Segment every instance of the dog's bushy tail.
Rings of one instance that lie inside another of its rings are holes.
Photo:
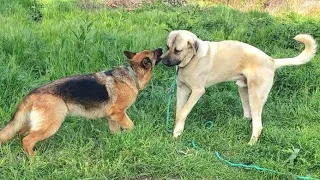
[[[27,116],[30,109],[27,104],[26,102],[21,102],[23,103],[20,103],[17,109],[9,123],[5,125],[5,126],[0,132],[0,145],[10,140],[26,125],[27,121]]]
[[[305,48],[303,52],[297,56],[293,58],[274,59],[274,62],[275,68],[280,68],[278,67],[286,66],[299,65],[304,64],[311,60],[315,55],[317,47],[316,41],[315,40],[311,35],[305,34],[300,34],[296,36],[295,35],[294,39],[305,44]]]

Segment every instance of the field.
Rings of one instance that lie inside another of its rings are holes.
[[[223,83],[210,87],[189,115],[186,124],[185,133],[178,139],[173,139],[172,134],[167,132],[165,128],[166,107],[169,87],[174,77],[174,69],[159,64],[156,69],[152,81],[140,94],[136,102],[128,111],[129,116],[134,120],[135,128],[132,132],[125,132],[114,135],[110,134],[106,120],[88,120],[77,117],[68,117],[54,136],[37,144],[35,157],[29,159],[22,150],[21,137],[17,137],[0,147],[0,179],[162,179],[293,179],[293,176],[281,175],[229,166],[215,157],[213,152],[219,152],[221,156],[234,162],[257,165],[286,173],[320,178],[320,57],[318,54],[309,64],[293,67],[284,67],[277,71],[274,85],[263,112],[264,131],[257,145],[247,146],[251,133],[251,124],[242,117],[242,108],[236,85],[232,82]],[[77,5],[70,1],[43,1],[36,3],[25,1],[6,0],[0,3],[0,124],[2,128],[10,119],[18,103],[30,90],[52,80],[66,76],[106,70],[119,65],[128,65],[122,51],[127,50],[138,51],[160,47],[165,48],[168,30],[177,29],[187,29],[192,31],[202,39],[216,41],[228,39],[238,40],[254,45],[273,57],[278,58],[292,57],[298,55],[305,47],[291,38],[300,33],[310,33],[320,42],[320,16],[311,18],[291,13],[275,17],[266,13],[255,11],[243,12],[223,6],[206,7],[188,6],[182,8],[155,4],[129,11],[123,8],[112,9],[91,5]],[[286,161],[291,155],[294,148],[299,148],[300,151],[293,164]],[[170,126],[173,127],[175,102],[172,104]],[[214,126],[211,130],[205,127],[205,121],[214,121]],[[199,150],[190,145],[193,139],[204,150]]]

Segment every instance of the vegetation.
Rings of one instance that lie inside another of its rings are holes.
[[[232,82],[223,83],[209,88],[188,117],[184,134],[177,141],[165,129],[166,107],[169,87],[174,78],[174,68],[168,68],[161,64],[157,66],[152,81],[146,89],[141,92],[136,102],[129,110],[129,116],[134,120],[136,127],[132,132],[111,135],[105,120],[87,120],[77,117],[67,118],[58,132],[51,138],[36,144],[36,157],[28,158],[22,151],[21,141],[18,137],[0,147],[0,179],[228,179],[290,179],[294,177],[231,167],[217,159],[214,155],[215,151],[234,162],[258,165],[283,172],[320,178],[320,73],[319,54],[311,62],[303,66],[282,68],[277,71],[275,82],[263,113],[264,130],[258,144],[254,146],[247,146],[251,133],[251,124],[242,117],[242,108],[236,85]],[[130,12],[125,9],[110,9],[98,6],[86,6],[70,1],[14,1],[4,0],[0,7],[0,123],[1,127],[8,122],[18,103],[30,90],[52,80],[66,76],[106,70],[115,66],[128,64],[122,54],[124,50],[138,51],[160,47],[165,48],[168,30],[177,29],[187,29],[192,31],[202,39],[216,41],[228,39],[238,40],[254,45],[273,57],[279,58],[292,57],[300,53],[304,47],[291,38],[300,33],[310,33],[320,42],[320,17],[312,19],[292,13],[284,16],[274,17],[262,12],[255,11],[243,12],[222,6],[209,7],[185,6],[184,8],[173,6],[165,6],[159,3],[146,5]],[[301,151],[293,163],[286,162],[296,147]],[[208,130],[204,123],[209,120],[214,121],[214,128]],[[204,150],[194,149],[190,142],[194,139]],[[173,127],[174,102],[170,119]]]

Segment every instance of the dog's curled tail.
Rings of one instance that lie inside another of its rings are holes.
[[[18,107],[11,120],[6,124],[4,128],[0,130],[0,145],[11,139],[26,125],[27,121],[27,115],[30,110],[30,109],[25,102],[22,102]]]
[[[315,40],[311,35],[305,34],[300,34],[296,36],[295,35],[294,39],[305,44],[305,48],[303,52],[297,56],[293,58],[291,58],[275,59],[274,62],[275,68],[278,68],[284,66],[299,65],[304,64],[311,60],[315,55],[317,47],[317,45]]]

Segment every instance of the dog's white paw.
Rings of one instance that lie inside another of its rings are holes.
[[[251,137],[250,142],[249,140],[248,145],[250,145],[251,146],[256,144],[258,140],[259,139],[255,137]]]
[[[173,135],[174,139],[175,138],[179,137],[182,133],[183,130],[177,130],[179,131],[174,130]]]

